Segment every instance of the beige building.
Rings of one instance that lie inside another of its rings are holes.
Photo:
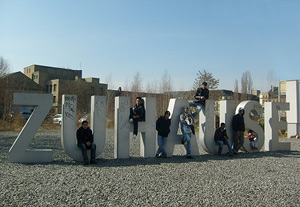
[[[55,112],[58,113],[61,111],[62,95],[65,94],[73,94],[78,96],[78,104],[79,110],[83,111],[87,111],[89,109],[90,97],[93,95],[107,96],[107,84],[101,84],[99,78],[82,78],[82,71],[78,70],[66,69],[46,66],[36,65],[32,65],[24,68],[24,74],[43,88],[49,93],[53,94],[53,105],[55,108]]]

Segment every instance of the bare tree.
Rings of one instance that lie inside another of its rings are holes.
[[[158,91],[158,84],[157,80],[155,80],[151,82],[149,80],[147,83],[146,88],[146,92],[149,93],[157,93]]]
[[[250,94],[253,89],[253,83],[250,71],[248,70],[244,72],[241,78],[241,92],[245,94]]]
[[[202,82],[207,82],[209,90],[210,89],[214,89],[218,88],[219,83],[219,79],[215,79],[212,74],[213,73],[210,73],[205,70],[203,70],[203,72],[199,70],[197,73],[197,76],[194,81],[193,88],[195,90],[200,87],[201,87]]]
[[[160,90],[161,93],[168,93],[172,91],[173,87],[171,78],[168,72],[169,71],[165,69],[164,72],[164,73],[161,79]]]
[[[106,76],[106,82],[108,86],[108,89],[114,89],[114,85],[112,79],[112,73],[108,73],[110,74]]]
[[[7,61],[1,56],[0,57],[0,77],[8,73],[9,73],[10,66],[9,65]]]
[[[137,72],[134,77],[133,80],[133,81],[131,85],[131,91],[134,92],[141,92],[142,90],[142,85],[141,85],[142,83],[142,79],[139,72]]]
[[[235,79],[234,88],[234,100],[236,103],[237,105],[238,101],[239,97],[237,96],[239,96],[238,92],[239,94],[238,81],[239,80]]]

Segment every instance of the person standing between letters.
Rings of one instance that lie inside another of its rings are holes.
[[[91,150],[91,158],[90,162],[91,164],[95,164],[97,163],[95,159],[96,147],[96,146],[93,142],[93,134],[91,129],[89,128],[88,123],[87,121],[83,121],[82,124],[82,126],[78,129],[76,134],[77,136],[77,146],[81,149],[84,161],[84,165],[88,165],[89,163],[87,152],[87,148]]]
[[[244,135],[245,127],[244,118],[244,114],[245,112],[243,108],[239,108],[239,110],[238,114],[234,115],[232,122],[232,128],[234,132],[233,143],[234,154],[238,154],[239,149],[243,146],[244,142]]]
[[[181,129],[183,136],[182,140],[182,144],[187,143],[186,151],[187,151],[186,157],[189,159],[191,159],[192,158],[191,153],[191,143],[190,143],[192,136],[192,129],[193,123],[194,121],[192,116],[189,112],[189,108],[187,107],[188,106],[184,107],[183,113],[180,116],[180,121]]]
[[[157,140],[159,148],[158,149],[156,153],[156,157],[159,157],[166,158],[167,156],[165,149],[165,144],[167,140],[168,134],[170,133],[170,129],[171,121],[169,118],[170,116],[170,112],[168,111],[167,110],[164,114],[164,116],[159,117],[157,121],[156,122],[156,129],[158,133],[158,137]]]

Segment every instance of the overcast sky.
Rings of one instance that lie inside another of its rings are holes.
[[[220,79],[219,89],[228,89],[233,90],[235,78],[240,81],[243,72],[250,70],[254,84],[254,89],[265,91],[269,89],[271,84],[278,85],[278,80],[300,79],[300,0],[184,0],[180,1],[174,0],[139,0],[135,1],[123,0],[87,0],[83,1],[67,0],[50,0],[46,1],[34,0],[0,0],[0,54],[11,64],[11,72],[22,71],[24,67],[35,64],[83,70],[83,77],[98,77],[102,82],[106,82],[110,77],[115,88],[132,82],[133,76],[139,71],[145,85],[155,81],[159,82],[165,70],[169,72],[175,90],[186,89],[191,89],[197,72],[204,69],[212,73],[216,79]]]

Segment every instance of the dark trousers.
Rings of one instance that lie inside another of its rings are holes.
[[[83,143],[78,143],[77,146],[81,149],[84,160],[84,161],[88,161],[87,149],[90,149],[91,151],[91,160],[94,160],[95,158],[96,150],[96,146],[93,142],[89,147],[85,146],[87,145]]]
[[[131,107],[130,109],[130,114],[129,119],[133,119],[133,123],[134,127],[133,134],[137,135],[138,133],[138,126],[139,118],[133,118],[133,111]]]
[[[233,148],[235,151],[235,152],[239,152],[237,151],[243,146],[244,142],[244,132],[242,131],[236,131],[235,133],[234,131],[233,144],[234,145]]]

